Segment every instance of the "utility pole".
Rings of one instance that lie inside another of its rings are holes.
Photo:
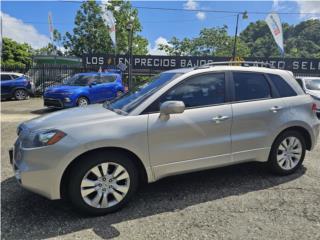
[[[233,49],[232,60],[235,61],[236,55],[236,45],[237,41],[238,27],[239,17],[240,13],[237,14],[236,27],[234,39],[234,44]]]
[[[134,18],[132,15],[130,18],[129,24],[127,25],[128,37],[128,51],[129,59],[128,76],[128,90],[131,91],[134,86],[132,79],[132,75],[133,61],[132,44],[133,46],[133,32],[134,22]]]
[[[238,13],[237,15],[236,24],[236,28],[234,38],[233,52],[232,56],[232,60],[235,61],[236,59],[236,48],[237,40],[238,30],[239,16],[242,15],[242,19],[246,19],[248,18],[247,11],[246,11],[242,13]]]

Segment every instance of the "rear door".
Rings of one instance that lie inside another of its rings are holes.
[[[10,74],[2,74],[0,75],[1,77],[1,95],[4,95],[11,94],[12,88],[14,87],[14,83]]]
[[[116,80],[116,76],[114,75],[105,75],[100,77],[101,85],[101,94],[102,100],[107,100],[115,97],[116,95],[116,85],[117,85],[114,81]]]
[[[272,136],[282,123],[281,119],[286,119],[288,113],[282,100],[277,94],[274,86],[269,80],[266,75],[262,73],[246,72],[233,72],[232,84],[233,94],[233,102],[232,107],[233,115],[233,119],[231,132],[232,136],[232,143],[233,161],[237,162],[247,160],[264,160],[268,154],[273,140]]]

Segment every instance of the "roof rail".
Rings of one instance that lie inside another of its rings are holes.
[[[246,66],[244,67],[254,66],[259,67],[259,64],[261,68],[262,67],[275,68],[272,64],[263,62],[247,61],[226,61],[222,62],[212,62],[205,64],[199,66],[194,68],[195,70],[198,69],[205,68],[213,66],[231,65],[232,66],[237,65]]]

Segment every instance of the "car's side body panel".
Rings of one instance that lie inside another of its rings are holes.
[[[154,113],[149,115],[148,127],[149,145],[150,161],[155,173],[155,178],[158,179],[173,174],[203,169],[227,163],[231,161],[231,137],[230,132],[232,120],[232,113],[230,104],[222,104],[224,105],[212,106],[201,108],[188,109],[182,114],[174,114],[170,115],[170,119],[162,119],[159,113]],[[212,120],[218,116],[228,116],[227,120],[219,122]]]
[[[12,78],[11,80],[2,80],[1,83],[1,97],[4,98],[8,98],[13,97],[15,90],[19,89],[23,89],[26,91],[31,95],[33,93],[32,90],[32,86],[30,82],[26,77],[22,75],[16,76],[13,73],[12,75],[11,74]]]
[[[59,101],[59,108],[66,108],[73,107],[77,106],[77,102],[80,97],[84,97],[88,99],[89,103],[92,104],[101,102],[112,99],[116,97],[118,91],[124,92],[124,87],[122,83],[121,75],[114,73],[82,73],[77,75],[85,76],[89,76],[97,80],[97,84],[89,85],[91,86],[69,86],[67,85],[50,87],[45,90],[44,95],[44,99],[47,99]],[[116,79],[112,82],[100,82],[100,78],[104,77],[107,76],[111,76]],[[56,107],[58,106],[47,105],[50,107]],[[67,97],[70,100],[65,101]]]

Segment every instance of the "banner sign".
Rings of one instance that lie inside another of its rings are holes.
[[[280,50],[282,55],[284,54],[283,38],[283,34],[282,27],[279,15],[276,13],[271,13],[269,14],[268,14],[265,20],[272,34],[274,39]]]
[[[187,68],[199,66],[208,63],[212,62],[229,61],[231,57],[210,57],[208,56],[204,57],[172,56],[138,55],[134,55],[133,58],[133,69],[146,70],[153,70],[162,71],[179,68]],[[292,71],[296,73],[320,73],[320,59],[311,59],[289,58],[256,58],[250,57],[248,58],[244,58],[244,61],[263,62],[272,64],[276,68],[280,69],[284,69]],[[116,56],[112,55],[84,55],[82,61],[84,66],[92,67],[97,66],[97,67],[102,66],[102,67],[115,66],[120,64],[123,65],[123,64],[127,66],[129,62],[129,57],[125,55],[120,55]]]

